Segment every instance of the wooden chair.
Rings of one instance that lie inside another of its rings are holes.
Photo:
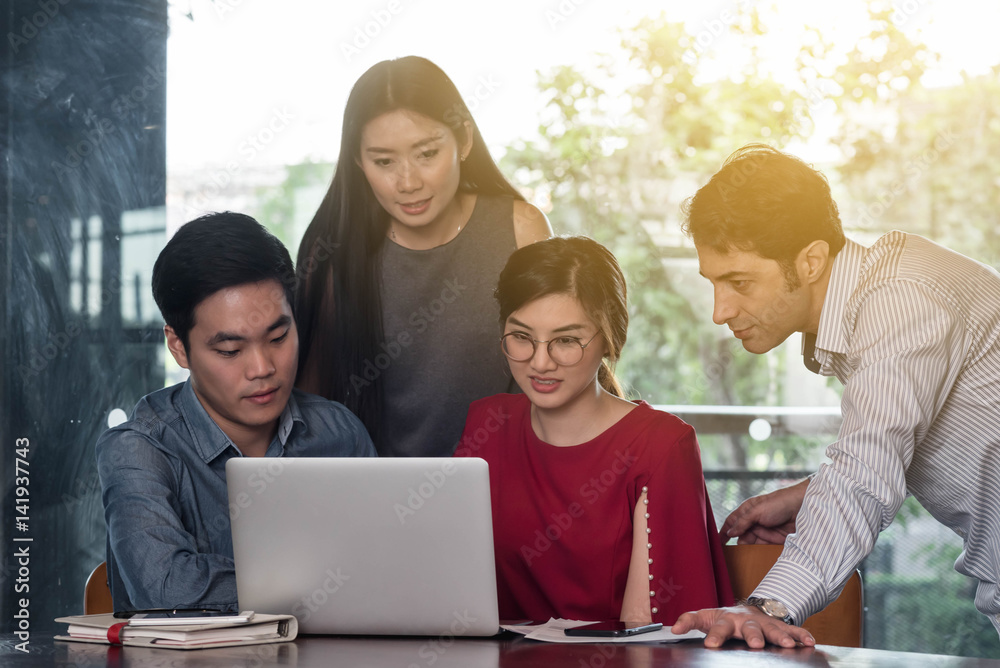
[[[860,573],[856,571],[848,581],[840,596],[823,610],[807,618],[801,626],[810,632],[818,644],[823,644],[850,647],[861,647],[863,628],[863,589]],[[725,545],[724,553],[734,595],[738,599],[744,599],[750,596],[756,587],[780,556],[783,545]]]
[[[84,614],[108,613],[113,612],[113,601],[108,581],[106,562],[101,562],[92,572],[88,578],[85,586],[84,601]]]

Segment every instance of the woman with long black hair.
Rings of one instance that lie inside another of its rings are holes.
[[[356,82],[346,105],[339,158],[333,181],[298,250],[296,315],[300,334],[299,387],[346,404],[363,420],[382,456],[449,456],[456,447],[470,402],[506,390],[510,382],[501,353],[490,342],[498,311],[491,295],[507,258],[517,248],[552,235],[546,217],[522,197],[500,172],[455,85],[440,68],[424,58],[413,56],[377,63]]]

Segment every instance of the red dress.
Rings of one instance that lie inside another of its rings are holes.
[[[647,495],[648,549],[652,619],[670,626],[682,612],[733,604],[729,579],[702,472],[700,454],[693,429],[674,415],[654,410],[645,401],[592,441],[569,447],[557,447],[539,440],[530,424],[530,403],[525,395],[498,394],[472,403],[456,456],[482,457],[489,463],[500,618],[544,621],[551,617],[586,620],[615,620],[620,617],[632,550],[633,511],[645,486]]]

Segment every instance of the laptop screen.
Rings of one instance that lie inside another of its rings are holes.
[[[419,635],[493,635],[499,630],[488,467],[480,458],[232,458],[226,465],[239,604],[240,609],[296,615],[302,633]]]

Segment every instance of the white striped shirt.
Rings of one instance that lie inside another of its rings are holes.
[[[796,523],[798,532],[788,536],[782,556],[753,594],[783,602],[798,624],[836,598],[850,574],[871,550],[879,532],[889,526],[909,491],[934,517],[964,539],[964,551],[954,566],[958,572],[979,580],[974,604],[1000,630],[1000,332],[1000,275],[995,270],[915,235],[891,231],[868,249],[849,241],[835,259],[817,334],[816,353],[823,375],[836,375],[845,386],[842,401],[843,422],[837,441],[827,448],[831,461],[812,478]]]

